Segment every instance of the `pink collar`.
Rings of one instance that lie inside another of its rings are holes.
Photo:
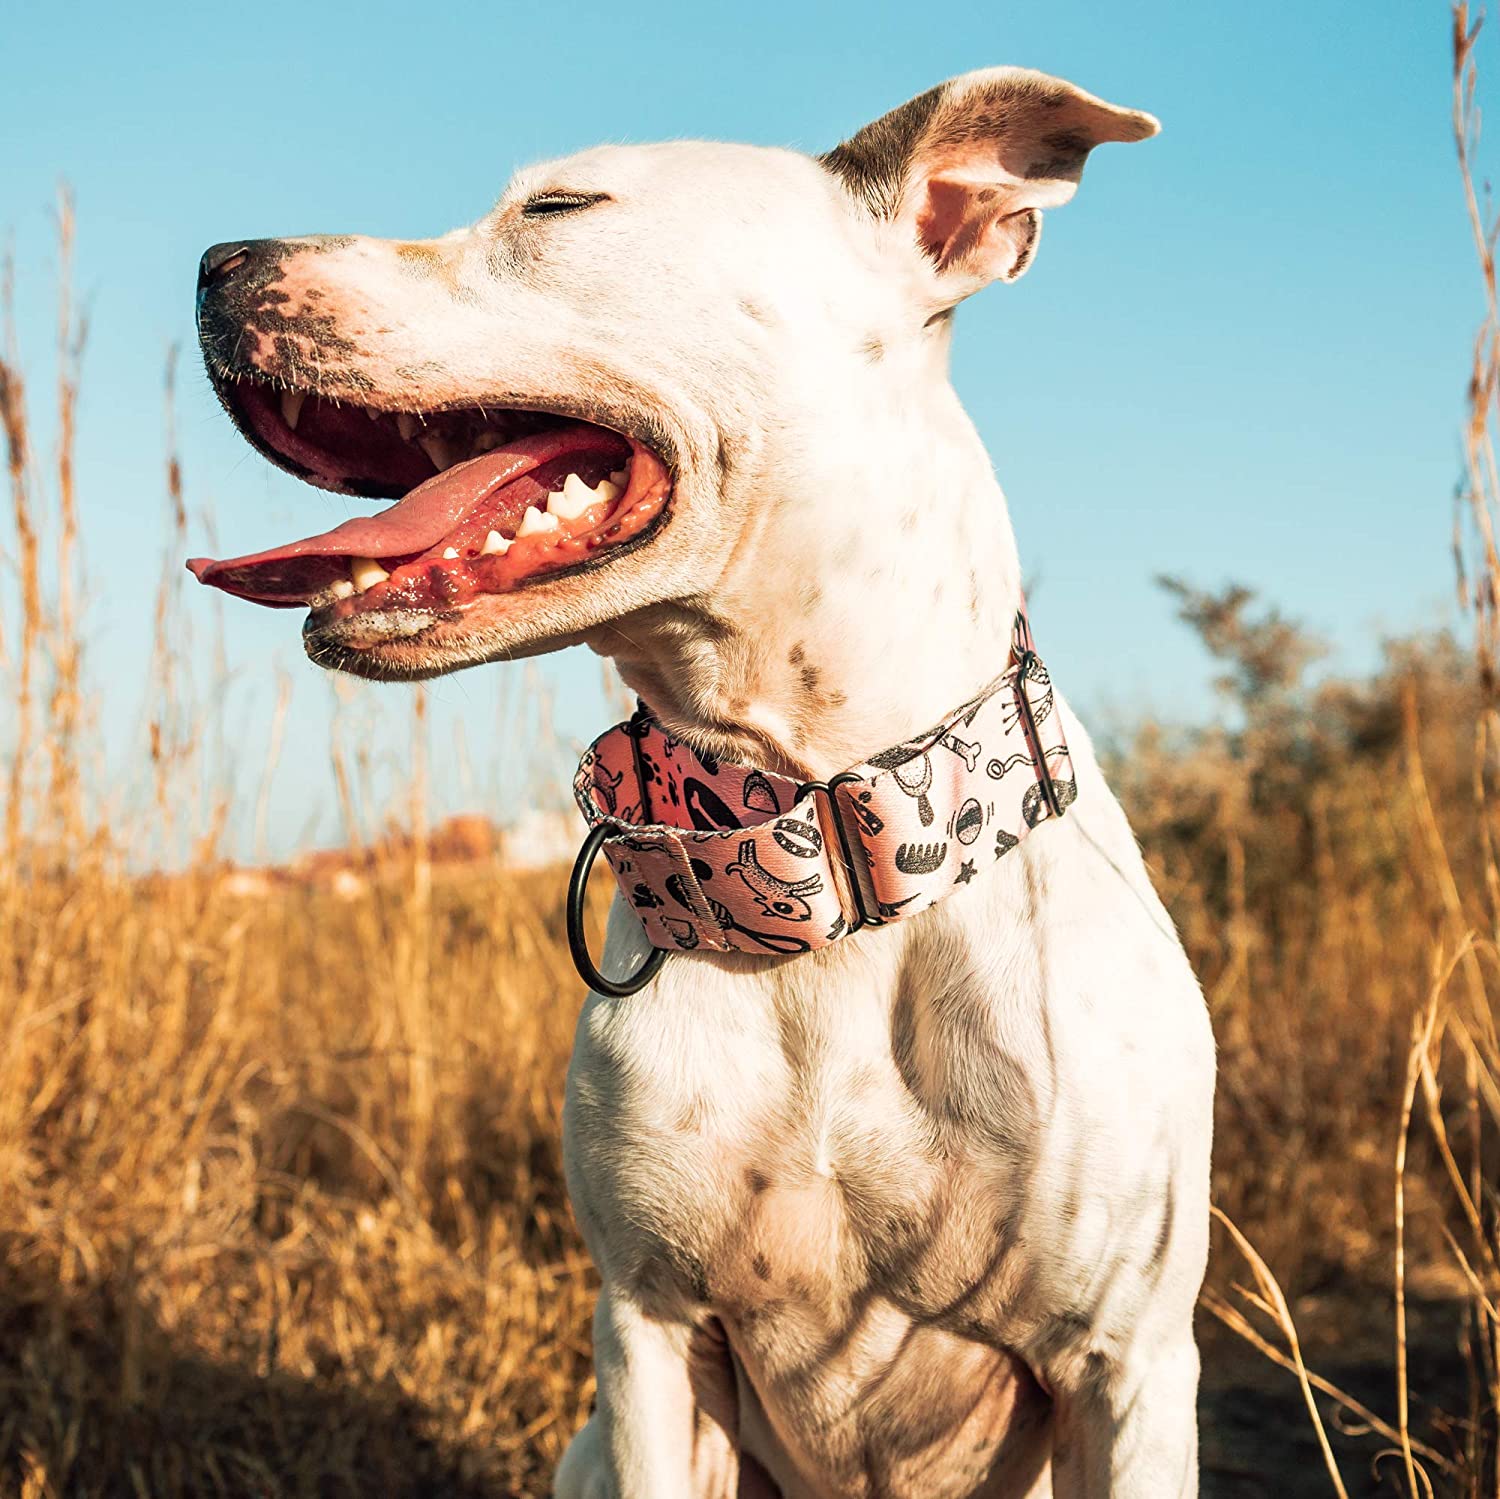
[[[1076,797],[1076,782],[1048,672],[1036,655],[1024,609],[1017,613],[1006,671],[939,725],[824,782],[803,784],[773,773],[720,761],[671,736],[642,706],[630,720],[607,731],[585,752],[574,782],[575,796],[591,831],[573,872],[568,915],[570,945],[581,976],[597,991],[619,997],[634,993],[654,976],[668,952],[687,950],[792,955],[828,945],[863,926],[888,924],[912,916],[959,888],[1017,845],[1039,823],[1062,814]],[[617,983],[598,973],[583,942],[583,886],[600,846],[655,951],[635,976]]]

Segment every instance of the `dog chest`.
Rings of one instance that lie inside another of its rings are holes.
[[[991,1288],[963,1314],[972,1333],[1002,1304],[1009,1268],[997,1272],[997,1246],[1006,1243],[1014,1206],[1015,1152],[993,1121],[1008,1112],[1005,1134],[1025,1135],[1003,1068],[992,1072],[993,1094],[981,1098],[977,1081],[966,1097],[993,1120],[985,1131],[970,1131],[962,1118],[936,1117],[930,1104],[941,1084],[916,1075],[946,1048],[909,1019],[904,1042],[885,998],[878,1014],[869,992],[851,989],[804,1008],[781,1001],[738,1005],[715,1026],[671,1003],[591,1001],[582,1021],[570,1079],[567,1126],[570,1193],[590,1246],[608,1273],[634,1283],[651,1298],[755,1319],[764,1306],[802,1307],[818,1318],[873,1292],[930,1316],[987,1274]]]

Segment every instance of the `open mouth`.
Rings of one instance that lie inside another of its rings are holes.
[[[665,464],[648,446],[610,428],[543,412],[478,407],[428,412],[397,412],[351,404],[251,380],[219,385],[220,396],[250,441],[279,464],[318,487],[373,497],[401,497],[379,515],[352,518],[321,534],[230,560],[192,559],[187,565],[199,581],[268,607],[307,607],[339,616],[393,608],[452,614],[482,595],[502,593],[605,562],[644,538],[664,519],[672,485]]]

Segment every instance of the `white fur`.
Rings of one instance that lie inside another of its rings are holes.
[[[569,1076],[564,1145],[572,1202],[603,1279],[595,1336],[599,1405],[556,1476],[558,1499],[693,1499],[740,1494],[928,1499],[1054,1493],[1064,1499],[1149,1499],[1196,1493],[1194,1305],[1206,1254],[1213,1047],[1200,992],[1081,724],[1067,716],[1079,799],[973,884],[919,917],[792,960],[679,955],[635,998],[587,1000]],[[661,437],[677,476],[671,523],[647,546],[595,573],[492,599],[398,639],[345,638],[346,666],[373,676],[421,675],[582,639],[614,660],[670,729],[717,753],[821,778],[936,721],[1002,669],[1021,571],[1002,493],[946,375],[950,305],[982,279],[1020,274],[1036,242],[1022,215],[1065,200],[1071,184],[1030,200],[1026,171],[986,176],[948,140],[943,171],[1004,187],[1008,229],[986,239],[979,196],[949,215],[956,251],[918,199],[879,219],[819,163],[789,152],[696,143],[598,150],[525,172],[482,223],[417,249],[364,240],[315,243],[286,261],[284,309],[314,283],[355,351],[329,360],[307,334],[318,390],[399,405],[462,400],[579,409]],[[554,221],[528,222],[520,205],[542,187],[609,193],[610,201]],[[611,974],[632,972],[645,952],[639,926],[617,901],[604,962]],[[1150,134],[1150,118],[1113,110],[1117,140]],[[983,88],[969,80],[951,95],[960,113]]]

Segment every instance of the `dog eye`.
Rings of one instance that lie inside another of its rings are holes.
[[[525,202],[522,208],[522,215],[528,217],[541,217],[568,213],[592,206],[607,199],[607,194],[599,193],[545,192],[536,195]]]

